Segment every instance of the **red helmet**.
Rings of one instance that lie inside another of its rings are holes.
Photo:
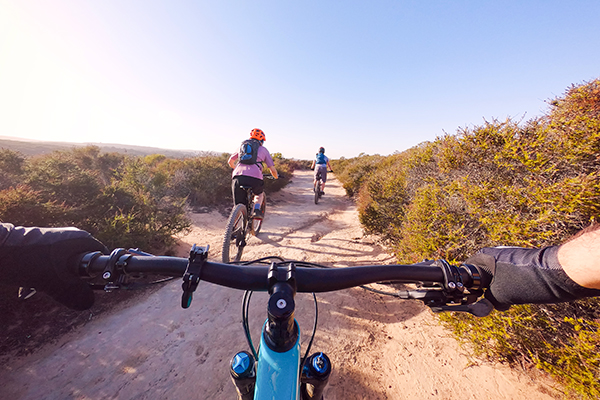
[[[265,141],[266,139],[266,137],[263,131],[255,128],[255,129],[252,130],[250,136],[251,139],[255,139],[261,141]]]

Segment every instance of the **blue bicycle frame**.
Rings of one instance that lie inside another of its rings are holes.
[[[258,364],[254,399],[291,399],[295,400],[300,399],[300,336],[298,333],[298,339],[291,349],[286,352],[279,353],[270,349],[264,339],[264,333],[261,338],[258,356],[259,360]]]
[[[298,323],[294,318],[295,303],[294,298],[296,292],[295,281],[295,268],[293,263],[284,268],[279,268],[273,263],[268,274],[270,296],[267,309],[268,317],[263,326],[258,354],[256,373],[253,372],[254,358],[247,352],[238,352],[232,360],[231,375],[238,392],[238,400],[254,399],[320,400],[331,371],[331,364],[325,353],[316,353],[302,361],[300,353],[300,331]],[[254,350],[247,330],[250,347]]]

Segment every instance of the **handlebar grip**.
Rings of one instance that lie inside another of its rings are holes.
[[[124,264],[124,272],[129,273],[142,272],[159,274],[173,276],[182,276],[185,272],[188,262],[187,258],[163,256],[143,256],[127,254],[120,257],[117,261]],[[79,274],[82,276],[94,276],[105,269],[110,260],[110,256],[95,253],[86,253],[82,258],[79,267]]]

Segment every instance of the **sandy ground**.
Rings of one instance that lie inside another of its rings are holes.
[[[172,282],[140,302],[134,302],[120,311],[94,319],[78,330],[28,356],[10,360],[0,368],[0,399],[235,399],[235,390],[230,381],[228,370],[229,361],[236,352],[247,348],[241,324],[241,306],[242,292],[201,282],[190,309],[180,308],[181,287],[179,282]],[[473,358],[440,325],[427,308],[414,301],[402,301],[357,289],[319,295],[319,327],[312,350],[326,352],[335,366],[325,394],[326,400],[375,399],[552,399],[555,392],[544,379]],[[373,239],[363,235],[354,206],[335,179],[328,183],[325,196],[317,206],[313,203],[310,172],[296,172],[292,185],[270,198],[262,233],[251,239],[244,255],[245,260],[270,255],[342,266],[347,265],[389,263],[394,261]],[[194,224],[192,232],[181,239],[180,256],[186,256],[192,243],[211,245],[211,259],[220,260],[222,233],[227,219],[217,212],[192,215]],[[301,294],[297,298],[296,316],[303,331],[303,352],[309,339],[315,312],[311,295]],[[258,341],[260,327],[265,317],[266,294],[254,294],[250,313],[253,338]]]

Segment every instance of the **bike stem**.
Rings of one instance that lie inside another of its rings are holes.
[[[270,349],[276,352],[282,353],[287,351],[294,347],[298,339],[298,327],[294,320],[296,284],[295,269],[294,263],[290,263],[283,267],[272,263],[269,270],[268,276],[270,297],[268,303],[267,311],[268,315],[266,326],[263,335],[265,342]]]

